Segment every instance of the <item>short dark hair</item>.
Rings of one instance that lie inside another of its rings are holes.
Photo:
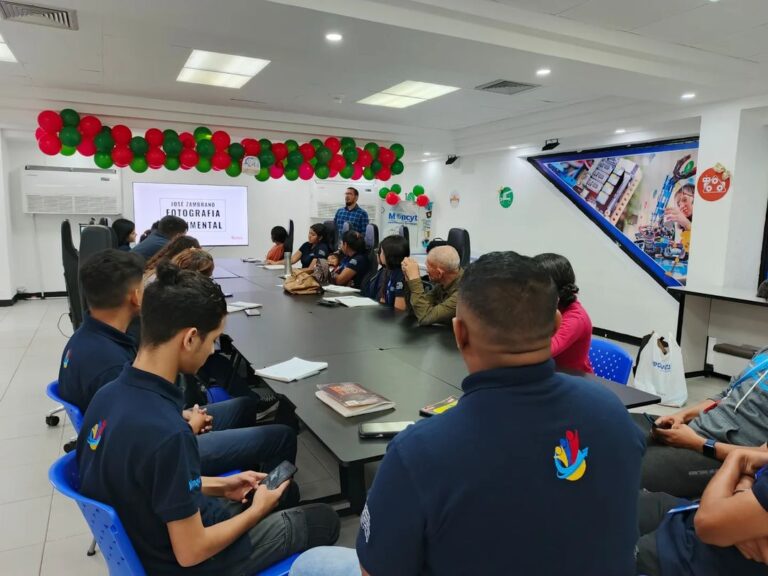
[[[160,263],[156,271],[157,280],[149,284],[145,289],[141,312],[141,325],[142,345],[157,346],[169,341],[180,331],[187,328],[196,328],[203,339],[212,331],[218,328],[227,312],[224,294],[217,283],[197,272],[182,269],[166,261]]]
[[[399,235],[390,235],[382,240],[378,248],[383,251],[385,257],[386,269],[395,270],[399,269],[404,259],[410,255],[410,248],[408,240]]]
[[[354,193],[355,197],[359,197],[359,192],[356,188],[352,187],[348,187],[347,190],[351,190]]]
[[[157,230],[159,226],[159,221],[160,220],[153,222],[150,229],[152,231]]]
[[[166,259],[170,260],[183,251],[190,248],[201,248],[198,240],[193,236],[180,236],[169,242],[164,246],[151,258],[146,262],[146,270],[153,270],[158,266],[159,262]]]
[[[445,239],[435,238],[427,244],[426,248],[426,252],[427,254],[433,249],[437,247],[448,245],[448,243]]]
[[[364,236],[358,232],[353,230],[349,230],[344,233],[341,240],[345,243],[356,253],[364,252],[366,248],[366,244]]]
[[[310,230],[314,231],[319,238],[318,242],[328,242],[328,230],[325,224],[317,223],[310,226]]]
[[[178,216],[166,215],[159,221],[158,228],[158,232],[164,236],[169,237],[186,233],[188,229],[188,225],[186,221]]]
[[[120,218],[113,221],[112,228],[117,238],[118,246],[120,246],[128,244],[128,238],[131,233],[135,231],[135,223],[132,221],[124,218]]]
[[[79,271],[79,277],[83,296],[91,309],[112,309],[119,308],[124,303],[126,296],[134,285],[141,282],[144,270],[143,260],[141,256],[135,253],[112,249],[107,249],[95,253],[86,259],[81,265]]]
[[[271,229],[271,240],[276,243],[285,243],[287,239],[288,235],[287,231],[284,227],[280,226],[276,226]]]
[[[459,286],[459,307],[466,306],[485,328],[492,332],[494,337],[505,342],[514,351],[524,351],[529,343],[550,338],[554,332],[555,314],[558,300],[555,286],[549,274],[531,258],[510,252],[492,252],[484,255],[467,267]]]
[[[577,296],[579,289],[576,284],[575,273],[568,259],[561,255],[553,253],[544,253],[534,257],[534,260],[550,275],[554,282],[558,292],[559,301],[558,305],[560,309],[565,309],[577,300]]]

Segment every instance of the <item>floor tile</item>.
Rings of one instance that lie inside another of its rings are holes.
[[[0,440],[29,436],[39,436],[61,437],[61,431],[63,427],[61,420],[66,421],[66,415],[60,414],[60,424],[56,427],[49,427],[44,423],[45,412],[41,412],[39,419],[33,414],[21,414],[10,409],[5,409],[0,401]],[[51,403],[51,407],[55,406]]]
[[[336,545],[352,548],[355,548],[357,537],[359,531],[360,521],[359,516],[355,515],[352,515],[341,518],[341,524],[340,535]]]
[[[338,482],[329,478],[312,482],[302,482],[298,479],[296,480],[299,486],[302,500],[314,500],[341,493],[340,492],[340,487]]]
[[[108,576],[108,571],[100,551],[90,558],[86,554],[92,538],[90,534],[82,534],[76,536],[45,543],[40,576]]]
[[[41,462],[39,463],[5,467],[0,475],[0,504],[52,495],[53,489],[47,477],[50,462]]]
[[[9,576],[28,576],[35,575],[39,573],[42,558],[43,548],[43,543],[0,552],[0,571]]]
[[[301,484],[330,479],[330,475],[325,468],[315,456],[309,451],[301,440],[299,439],[296,465],[298,469],[296,476],[296,480]]]
[[[44,541],[48,522],[51,496],[19,501],[0,505],[0,551],[38,544]]]
[[[80,510],[74,501],[60,494],[53,494],[49,523],[46,538],[47,541],[53,541],[68,538],[82,534],[86,534],[90,535],[90,530]]]
[[[0,440],[0,460],[3,464],[3,470],[19,466],[38,463],[50,465],[60,452],[62,441],[61,437],[44,436],[32,436]],[[41,415],[40,426],[45,426]]]

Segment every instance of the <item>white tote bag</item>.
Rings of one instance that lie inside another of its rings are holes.
[[[676,407],[680,407],[684,405],[687,399],[687,388],[681,351],[679,346],[671,333],[664,339],[655,331],[639,356],[637,368],[633,386],[639,389],[661,397],[661,404]]]

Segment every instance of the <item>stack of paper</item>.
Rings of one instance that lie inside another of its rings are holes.
[[[338,294],[348,294],[359,293],[360,289],[355,288],[347,286],[339,286],[331,284],[323,287],[326,292]]]
[[[328,367],[327,362],[312,362],[295,357],[290,360],[261,369],[254,369],[255,373],[261,377],[286,382],[290,382],[303,379],[317,374],[322,370]]]
[[[355,296],[341,296],[339,297],[326,297],[324,300],[337,303],[351,308],[355,307],[378,306],[379,304],[375,301],[365,297]]]
[[[262,305],[257,303],[252,303],[240,301],[236,301],[231,303],[227,305],[227,313],[233,313],[249,309],[262,307]]]

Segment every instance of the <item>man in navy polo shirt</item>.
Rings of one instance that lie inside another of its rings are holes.
[[[468,267],[460,284],[457,311],[453,324],[456,341],[470,374],[462,384],[464,394],[455,408],[411,426],[391,441],[367,498],[357,542],[357,556],[364,573],[372,576],[433,574],[438,575],[491,575],[626,576],[634,574],[637,528],[637,496],[644,439],[618,398],[600,384],[583,378],[556,373],[549,343],[559,324],[556,289],[547,272],[531,259],[508,251],[484,255]],[[297,575],[313,574],[310,567],[300,558],[294,571]],[[309,564],[314,553],[305,555]]]
[[[83,323],[66,345],[62,357],[59,374],[60,393],[62,398],[76,405],[84,412],[96,392],[119,375],[125,365],[133,361],[136,355],[135,342],[124,331],[139,312],[143,293],[143,262],[137,254],[115,250],[106,250],[94,254],[82,264],[79,275],[83,293],[90,310]],[[203,472],[211,476],[237,469],[252,468],[262,470],[269,470],[284,460],[295,461],[297,445],[296,435],[289,427],[281,425],[255,426],[256,405],[250,398],[237,398],[211,405],[205,410],[185,410],[184,414],[196,433],[205,432],[197,437],[202,458]],[[299,496],[292,489],[293,497]]]
[[[142,241],[133,248],[133,252],[140,255],[148,262],[158,251],[175,238],[186,234],[188,230],[188,223],[178,216],[166,215],[159,221],[157,230],[152,230],[148,237]]]
[[[84,415],[84,426],[76,442],[81,494],[113,506],[122,522],[148,574],[252,574],[293,553],[321,544],[332,544],[338,536],[339,520],[332,508],[319,504],[272,513],[290,482],[286,481],[274,489],[258,484],[266,475],[250,471],[226,478],[203,477],[195,436],[181,415],[183,396],[174,382],[178,373],[195,373],[213,351],[215,339],[223,332],[227,307],[221,289],[207,277],[164,263],[157,268],[157,280],[146,288],[142,308],[142,343],[133,366],[127,366],[116,380],[99,389]],[[247,505],[248,495],[253,494],[253,502]]]

